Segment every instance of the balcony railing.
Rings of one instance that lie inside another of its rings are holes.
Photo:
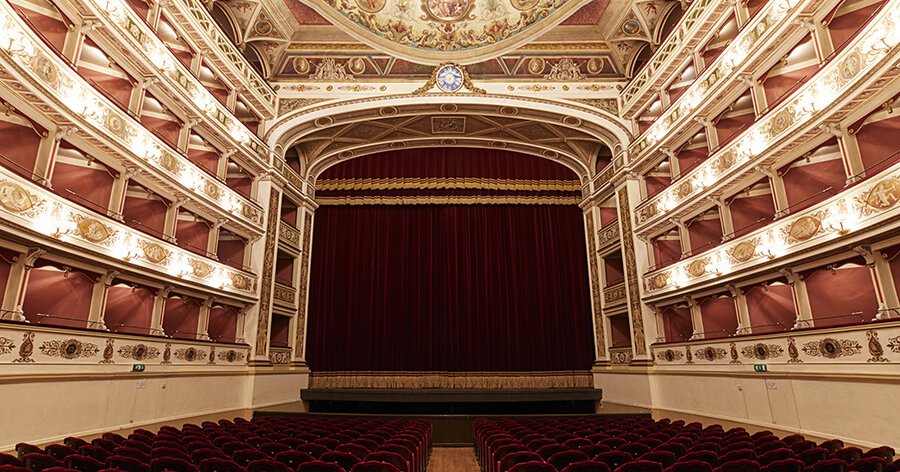
[[[37,184],[15,174],[6,168],[0,167],[0,221],[12,227],[25,228],[45,238],[66,244],[95,256],[109,259],[138,271],[148,270],[210,289],[247,298],[255,297],[256,275],[229,267],[217,261],[201,256],[170,243],[135,230],[105,215],[93,212],[55,194]]]
[[[297,289],[277,282],[274,285],[273,296],[275,303],[284,306],[291,308],[296,308],[296,303]]]
[[[611,245],[620,239],[619,221],[615,221],[614,222],[602,227],[597,231],[598,235],[598,248],[602,249],[609,245]]]
[[[900,162],[882,172],[851,187],[836,196],[782,219],[741,237],[735,238],[710,251],[685,259],[665,268],[648,273],[643,276],[647,296],[654,297],[706,283],[721,283],[721,278],[738,273],[747,273],[759,269],[770,270],[772,263],[786,256],[818,246],[860,234],[871,228],[897,220],[900,215]]]
[[[295,228],[283,221],[279,226],[279,235],[280,241],[293,248],[299,251],[300,249],[300,232]]]
[[[863,32],[847,47],[834,57],[810,80],[788,99],[753,124],[746,132],[711,156],[687,175],[657,196],[639,205],[635,211],[637,233],[648,234],[655,227],[688,210],[686,204],[697,205],[703,195],[722,190],[725,185],[753,172],[790,139],[795,147],[798,140],[808,140],[819,134],[815,126],[838,111],[849,112],[848,108],[859,105],[862,97],[868,97],[879,89],[864,85],[897,73],[889,68],[890,58],[895,55],[900,36],[890,19],[900,8],[896,2],[886,5]],[[888,84],[889,80],[880,80],[882,86]]]
[[[626,287],[624,282],[604,288],[603,291],[604,308],[625,304],[627,300]]]
[[[262,211],[260,206],[232,190],[222,182],[208,176],[200,168],[159,139],[132,117],[120,109],[92,87],[28,28],[8,4],[4,3],[0,10],[0,29],[4,36],[0,41],[0,62],[7,64],[2,70],[21,84],[38,91],[52,107],[63,112],[55,114],[61,126],[72,122],[72,132],[81,133],[90,141],[102,146],[112,144],[111,155],[123,160],[123,164],[132,167],[136,164],[176,192],[184,192],[193,195],[198,204],[205,205],[223,218],[244,224],[250,232],[258,234],[262,229]]]

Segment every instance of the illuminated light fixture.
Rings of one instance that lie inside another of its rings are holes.
[[[761,130],[755,129],[743,140],[748,151],[752,156],[756,156],[765,151],[769,144]]]
[[[677,289],[686,285],[687,285],[688,281],[687,275],[684,269],[679,267],[672,270],[672,279],[674,284]]]
[[[725,251],[719,251],[713,255],[711,264],[713,272],[720,276],[726,274],[730,272],[732,268],[731,263],[729,257]]]
[[[690,110],[697,108],[701,103],[704,96],[704,92],[699,90],[699,87],[691,91],[685,96],[684,100],[684,105]]]
[[[664,193],[660,199],[659,203],[662,209],[667,212],[672,210],[676,205],[676,201],[674,197],[668,193]]]
[[[776,228],[767,232],[762,243],[761,251],[768,259],[772,259],[783,256],[786,252],[786,244],[782,237],[778,233]]]
[[[723,53],[721,65],[724,69],[729,70],[733,69],[745,59],[749,53],[746,47],[741,43],[735,42]]]
[[[194,103],[201,109],[211,114],[216,109],[216,105],[210,97],[199,89],[196,89],[192,96]]]
[[[715,177],[714,172],[711,168],[707,168],[700,171],[697,176],[700,185],[705,188],[713,185],[716,181],[716,175]]]
[[[127,262],[133,256],[131,246],[131,233],[121,233],[112,245],[111,250],[113,257]]]
[[[172,68],[173,64],[171,59],[166,51],[154,45],[148,46],[147,53],[152,63],[160,70],[167,71]]]
[[[154,143],[153,143],[151,138],[145,134],[140,133],[133,136],[130,142],[130,148],[136,154],[149,161],[156,161],[162,154],[158,146]]]
[[[36,228],[40,233],[51,237],[58,238],[75,230],[75,224],[70,213],[62,209],[59,203],[52,203],[36,216],[34,221]]]
[[[183,277],[188,274],[191,270],[187,257],[184,254],[178,253],[174,254],[169,263],[168,268],[168,272],[172,275]]]
[[[248,131],[242,126],[238,123],[236,123],[230,127],[229,133],[232,138],[241,143],[248,143],[250,140],[250,136]]]
[[[195,170],[190,168],[186,168],[179,176],[179,181],[185,186],[191,189],[197,189],[200,185],[201,177]]]
[[[833,208],[829,209],[828,214],[823,223],[825,227],[842,235],[847,234],[855,229],[858,223],[858,216],[856,211],[852,208],[852,204],[848,205],[843,198],[835,203]]]
[[[214,270],[214,271],[210,279],[210,284],[221,289],[221,288],[225,288],[229,281],[223,268],[218,268]]]
[[[5,14],[0,21],[0,49],[6,51],[12,55],[17,55],[31,58],[37,53],[34,45],[31,40],[24,35],[19,26],[12,18]]]

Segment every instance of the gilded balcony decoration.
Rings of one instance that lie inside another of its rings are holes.
[[[619,230],[619,225],[618,221],[616,221],[600,228],[598,232],[598,247],[602,248],[617,241],[618,241],[620,235]]]
[[[85,16],[99,19],[110,33],[115,32],[114,39],[120,39],[115,44],[121,44],[127,54],[143,60],[145,64],[153,65],[148,69],[169,83],[168,88],[180,92],[184,103],[192,103],[196,108],[198,118],[214,123],[221,136],[231,138],[233,147],[264,164],[268,158],[268,147],[235,117],[233,113],[213,96],[200,82],[175,56],[168,47],[149,26],[124,0],[79,0],[77,4]]]
[[[630,147],[631,159],[636,159],[664,137],[701,105],[708,102],[711,95],[717,94],[726,82],[734,80],[734,73],[754,51],[773,39],[773,33],[781,30],[792,23],[795,16],[792,12],[801,0],[774,0],[767,3],[763,10],[756,14],[749,24],[742,28],[729,45],[715,61],[695,79],[682,96],[678,97],[648,129]]]
[[[213,289],[249,296],[254,293],[256,275],[237,270],[213,260],[195,254],[163,240],[157,240],[108,217],[92,213],[4,168],[0,169],[0,222],[16,227],[24,227],[40,235],[69,244],[98,256],[108,257],[132,266],[164,273]]]
[[[851,93],[859,94],[866,90],[858,84],[874,70],[883,66],[895,53],[900,36],[895,18],[900,10],[900,5],[892,3],[885,6],[875,19],[835,58],[827,64],[814,76],[770,113],[762,117],[737,138],[704,161],[681,179],[681,183],[672,186],[639,206],[637,210],[639,231],[654,221],[664,221],[676,207],[688,201],[697,201],[700,194],[743,172],[748,172],[755,168],[760,157],[765,155],[784,140],[800,134],[796,130],[822,120],[834,111],[831,106]]]
[[[291,361],[291,348],[273,348],[275,347],[269,349],[269,359],[272,364],[289,364]]]
[[[604,307],[611,307],[609,306],[624,304],[627,300],[625,283],[623,281],[622,283],[604,288],[603,293]]]
[[[69,329],[44,326],[33,326],[5,325],[0,328],[0,365],[13,363],[103,365],[130,364],[137,361],[149,365],[160,365],[164,364],[187,365],[209,357],[210,349],[215,354],[218,348],[217,359],[227,365],[245,364],[248,348],[234,345],[163,338],[123,334],[113,334],[102,331],[74,331]]]
[[[628,364],[633,360],[633,355],[631,347],[618,348],[612,347],[609,349],[610,355],[610,362],[613,364]]]
[[[780,370],[796,364],[813,365],[900,363],[900,349],[883,349],[878,338],[900,340],[900,321],[888,321],[875,325],[865,324],[857,326],[813,329],[787,333],[771,333],[763,335],[748,335],[714,340],[690,341],[653,346],[657,367],[675,366],[687,363],[680,349],[694,350],[691,357],[699,364],[725,366],[740,364],[744,361],[748,364],[765,362],[770,365],[778,365]]]
[[[653,296],[687,287],[738,271],[746,271],[765,266],[771,261],[800,250],[832,241],[897,219],[900,213],[896,204],[900,197],[900,162],[854,187],[793,216],[785,218],[742,237],[728,242],[706,253],[688,258],[668,267],[644,275],[644,282],[648,295]]]
[[[678,29],[674,30],[657,49],[649,61],[621,92],[621,99],[623,115],[627,115],[631,108],[637,103],[643,92],[654,89],[651,87],[661,80],[665,80],[672,75],[667,68],[680,63],[679,58],[690,53],[689,47],[702,36],[711,22],[717,19],[732,7],[726,2],[718,2],[711,0],[694,0],[690,5],[680,21]]]
[[[297,292],[295,288],[282,284],[276,282],[274,285],[273,295],[275,302],[281,305],[286,305],[292,307],[295,305],[296,295]]]
[[[259,206],[232,190],[224,183],[208,175],[145,128],[135,119],[121,110],[93,88],[39,39],[11,8],[5,3],[0,9],[0,59],[8,64],[5,73],[13,75],[19,81],[41,89],[42,93],[55,101],[54,105],[83,120],[78,126],[78,132],[88,132],[93,129],[107,140],[120,146],[130,157],[129,162],[141,163],[154,173],[164,176],[164,180],[179,189],[185,189],[197,196],[200,202],[209,202],[218,211],[236,220],[245,222],[258,230],[262,223],[262,212]],[[27,205],[27,201],[16,203]]]
[[[274,118],[277,108],[277,96],[269,84],[249,65],[235,45],[223,34],[201,2],[194,0],[175,0],[161,4],[162,8],[180,22],[192,26],[185,28],[187,33],[202,49],[210,52],[207,58],[218,66],[220,72],[227,76],[233,83],[240,84],[246,92],[243,96],[268,118]]]
[[[294,248],[298,250],[300,249],[300,232],[295,228],[283,222],[279,226],[279,236],[281,241]]]

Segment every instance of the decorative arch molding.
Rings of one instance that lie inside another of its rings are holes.
[[[558,101],[512,97],[487,94],[483,95],[428,94],[419,96],[406,95],[378,97],[355,100],[316,104],[298,109],[278,118],[268,129],[265,138],[271,149],[279,147],[286,149],[315,132],[330,128],[377,119],[419,115],[426,116],[489,116],[570,128],[613,149],[626,149],[632,138],[626,123],[612,114],[601,110]],[[591,176],[590,160],[574,159],[570,166],[582,178]],[[301,174],[307,178],[322,156],[311,159],[307,156],[301,156]],[[527,145],[533,149],[526,151],[533,155],[538,148],[539,154],[549,147]],[[494,141],[526,145],[509,139],[492,139]],[[461,140],[465,136],[441,136]],[[477,147],[483,147],[486,143],[483,139]],[[560,155],[568,154],[553,148]],[[378,142],[372,142],[367,145],[383,144]],[[571,153],[567,158],[575,157]]]
[[[586,176],[589,169],[585,164],[573,156],[562,154],[554,150],[517,142],[458,138],[440,138],[436,137],[415,140],[384,142],[360,146],[353,149],[331,154],[318,159],[310,166],[306,176],[310,182],[315,182],[324,171],[333,166],[351,159],[393,150],[403,150],[453,146],[457,147],[479,149],[499,149],[531,155],[555,161],[571,170],[577,175],[583,185],[587,182]]]
[[[377,50],[388,51],[393,55],[412,62],[436,65],[445,62],[470,64],[497,57],[538,37],[559,24],[592,0],[500,0],[489,15],[481,10],[482,6],[471,0],[449,0],[441,2],[410,2],[411,9],[405,11],[385,0],[362,0],[336,3],[323,0],[304,0],[303,2],[345,33]],[[453,13],[434,8],[441,5],[451,6]]]

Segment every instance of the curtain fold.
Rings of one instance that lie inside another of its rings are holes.
[[[394,206],[323,206],[317,210],[312,249],[307,359],[313,371],[437,371],[460,372],[588,370],[594,358],[582,211],[575,205],[428,205]]]

